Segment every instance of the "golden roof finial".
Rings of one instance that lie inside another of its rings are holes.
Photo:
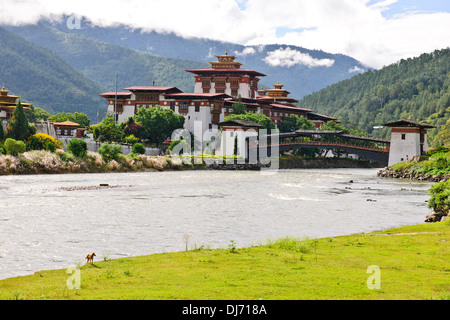
[[[228,55],[227,50],[225,51],[225,55]]]
[[[5,90],[5,85],[3,83],[2,90]]]

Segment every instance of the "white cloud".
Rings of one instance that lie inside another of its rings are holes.
[[[185,37],[203,37],[246,45],[283,44],[300,46],[310,49],[318,49],[333,53],[341,53],[349,55],[369,66],[376,68],[395,62],[402,58],[411,57],[450,46],[450,12],[421,12],[417,3],[414,11],[406,11],[388,18],[382,16],[392,6],[400,6],[404,0],[383,0],[379,1],[359,0],[284,0],[280,1],[266,0],[197,0],[193,1],[177,0],[85,0],[69,1],[47,0],[0,0],[0,23],[15,24],[37,22],[41,17],[54,18],[64,14],[69,15],[73,13],[84,16],[98,25],[107,26],[116,23],[130,24],[134,27],[161,32],[174,32]],[[277,36],[277,30],[283,30],[282,36]]]
[[[315,67],[330,67],[336,62],[332,59],[316,59],[312,57],[308,54],[286,47],[285,49],[281,48],[274,51],[268,52],[266,57],[263,60],[268,64],[272,66],[290,67],[296,65],[302,65],[306,66],[310,68]]]
[[[365,71],[364,69],[357,66],[353,66],[355,67],[349,69],[348,72],[349,73],[360,73]]]
[[[235,54],[238,56],[241,56],[252,55],[256,53],[256,49],[255,49],[252,47],[247,47],[243,49],[242,52],[236,51],[235,50]]]

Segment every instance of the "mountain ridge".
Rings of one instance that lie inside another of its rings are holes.
[[[229,54],[236,55],[239,62],[243,63],[244,67],[266,74],[259,82],[267,88],[276,83],[282,83],[291,92],[291,96],[298,99],[338,81],[349,78],[357,72],[361,72],[369,69],[353,58],[340,54],[333,54],[318,50],[314,50],[288,45],[279,45],[249,46],[201,38],[183,38],[172,33],[164,34],[153,32],[145,32],[141,29],[132,28],[124,25],[119,25],[112,27],[98,27],[84,19],[80,19],[80,28],[68,28],[63,17],[59,22],[40,21],[37,25],[16,27],[7,25],[6,28],[32,42],[53,50],[88,76],[99,75],[105,71],[98,68],[90,74],[88,70],[75,61],[67,48],[63,49],[58,42],[61,34],[69,35],[73,42],[83,36],[91,42],[95,40],[152,55],[156,57],[173,58],[170,62],[184,69],[192,68],[191,65],[196,63],[207,66],[209,61],[215,60],[214,55],[222,54],[227,50]],[[180,73],[174,72],[171,82],[182,90],[187,91],[192,90],[193,86],[192,78],[190,87],[186,82],[184,86],[178,85],[176,79],[187,79]],[[168,84],[166,79],[147,79],[150,84],[154,80],[158,83]],[[332,66],[316,65],[327,59],[333,62]],[[119,78],[128,81],[124,86],[135,85],[119,74]],[[275,65],[271,65],[266,62],[270,55]],[[312,66],[304,64],[312,62],[316,64]],[[124,66],[121,73],[127,73]],[[98,81],[104,85],[106,81]],[[43,32],[44,26],[48,31]],[[109,79],[115,78],[109,75]]]

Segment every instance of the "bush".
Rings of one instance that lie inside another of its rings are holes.
[[[134,144],[139,142],[139,138],[138,138],[132,134],[130,135],[125,138],[125,142],[131,145],[135,145]]]
[[[450,180],[446,180],[448,181],[438,183],[432,186],[429,191],[431,198],[430,198],[427,206],[437,212],[448,212],[450,208]]]
[[[26,150],[26,146],[24,142],[22,141],[18,141],[14,139],[10,138],[7,138],[5,142],[4,147],[5,150],[8,155],[17,156],[17,155],[25,152]]]
[[[135,154],[145,154],[146,150],[144,146],[140,143],[135,143],[134,145],[133,143],[132,152]]]
[[[67,150],[75,156],[79,158],[81,158],[85,157],[88,151],[88,147],[87,143],[83,140],[75,138],[74,138],[69,141],[69,142],[67,146]]]
[[[186,141],[182,139],[176,139],[171,142],[168,148],[172,155],[173,154],[178,155],[179,153],[180,152],[175,152],[174,149],[177,145],[179,145],[177,149],[178,150],[183,151],[184,154],[186,151],[191,149]],[[187,153],[189,153],[188,151]]]
[[[30,151],[31,150],[45,150],[53,152],[57,149],[62,149],[62,142],[58,140],[55,139],[49,135],[42,133],[38,133],[33,135],[26,141],[26,150]]]
[[[122,153],[122,149],[120,145],[116,145],[107,143],[105,143],[99,148],[98,152],[102,157],[105,162],[108,162],[112,160],[119,160],[119,157]]]

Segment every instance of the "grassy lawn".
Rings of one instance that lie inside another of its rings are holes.
[[[39,300],[50,299],[137,299],[168,300],[189,299],[242,300],[253,299],[276,300],[317,300],[336,299],[340,300],[405,299],[423,300],[434,299],[450,299],[450,221],[403,227],[385,231],[319,239],[306,239],[284,238],[260,246],[232,249],[199,249],[182,252],[158,254],[96,262],[80,266],[80,289],[68,289],[67,280],[70,276],[66,269],[37,272],[33,275],[0,280],[0,300],[29,299]],[[369,289],[367,282],[369,277],[379,275],[380,288]],[[379,266],[379,273],[367,272],[368,266]]]

